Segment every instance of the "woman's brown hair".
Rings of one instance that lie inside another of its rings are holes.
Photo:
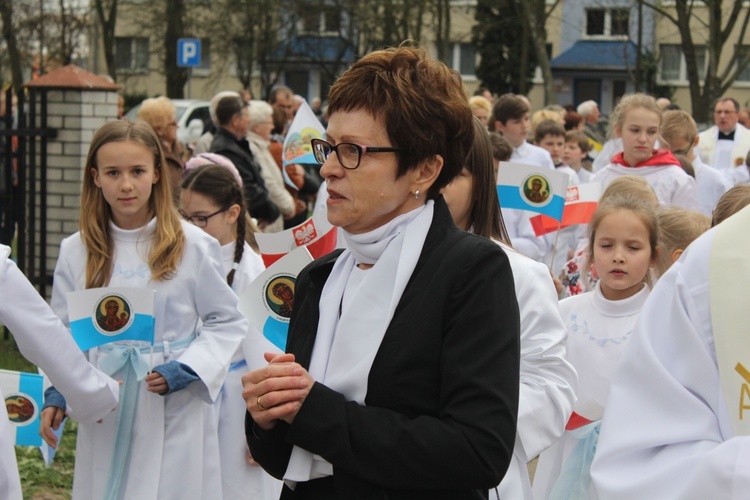
[[[382,118],[392,146],[404,149],[398,155],[399,162],[397,176],[401,176],[424,161],[439,155],[445,160],[441,172],[427,193],[427,199],[436,199],[442,188],[461,172],[474,135],[473,118],[460,75],[440,62],[428,56],[424,49],[404,46],[369,53],[356,62],[330,88],[328,112],[329,116],[337,112],[364,110],[376,118]]]

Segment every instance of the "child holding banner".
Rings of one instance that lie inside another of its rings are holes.
[[[265,267],[258,252],[254,236],[254,229],[246,209],[242,188],[230,171],[223,166],[209,164],[195,169],[184,179],[180,196],[180,212],[182,216],[218,240],[221,246],[227,284],[240,296],[250,283],[262,273]],[[265,366],[263,352],[281,352],[252,327],[239,350],[235,351],[223,389],[212,410],[218,420],[222,491],[225,498],[277,499],[281,491],[281,482],[273,478],[255,464],[248,463],[248,450],[245,441],[236,437],[243,435],[246,408],[242,395],[241,377],[250,370]]]
[[[654,207],[637,198],[615,195],[600,205],[589,226],[589,244],[588,260],[593,263],[600,280],[591,292],[560,301],[560,312],[568,332],[566,347],[568,360],[575,368],[579,377],[577,400],[563,436],[540,456],[533,487],[534,497],[548,499],[574,498],[583,500],[592,497],[590,466],[594,456],[611,377],[623,352],[629,344],[632,331],[650,290],[649,270],[656,265],[658,254],[658,220]]]
[[[107,368],[114,377],[128,381],[122,385],[120,411],[104,418],[103,423],[79,426],[73,493],[76,499],[109,498],[216,498],[221,489],[216,427],[208,425],[206,406],[217,399],[232,357],[247,332],[247,320],[236,310],[237,298],[228,285],[222,272],[220,247],[214,239],[193,225],[181,222],[173,207],[170,185],[164,181],[166,165],[158,137],[144,122],[112,121],[100,128],[93,138],[86,162],[81,201],[81,231],[63,240],[55,274],[52,307],[66,325],[69,321],[66,292],[101,287],[124,287],[156,290],[154,346],[143,342],[113,342],[88,351],[93,365]],[[46,426],[60,418],[66,403],[53,399],[42,415]],[[214,446],[207,446],[203,434],[212,432]],[[155,367],[144,379],[143,368]]]
[[[110,414],[117,404],[119,390],[118,383],[91,366],[70,337],[64,326],[10,258],[10,248],[0,244],[0,321],[12,331],[18,347],[25,357],[42,368],[52,381],[67,397],[74,418],[93,422]],[[22,498],[10,425],[6,412],[5,404],[0,404],[0,499],[18,500]],[[49,429],[41,429],[41,433],[49,433]],[[0,392],[0,402],[4,398]]]

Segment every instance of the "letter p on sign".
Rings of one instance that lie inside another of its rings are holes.
[[[195,67],[200,65],[201,59],[201,41],[198,39],[186,38],[178,39],[177,62],[178,67]]]

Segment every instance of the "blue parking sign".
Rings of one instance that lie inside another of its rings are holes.
[[[199,39],[187,38],[178,39],[177,64],[180,67],[196,67],[200,65],[201,59],[201,42]]]

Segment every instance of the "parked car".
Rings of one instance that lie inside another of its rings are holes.
[[[209,101],[190,99],[171,99],[176,109],[176,118],[178,125],[177,138],[182,144],[189,145],[193,143],[209,128],[211,121],[209,110]],[[131,109],[125,114],[125,118],[133,120],[137,118],[137,112],[140,107],[140,103]]]

